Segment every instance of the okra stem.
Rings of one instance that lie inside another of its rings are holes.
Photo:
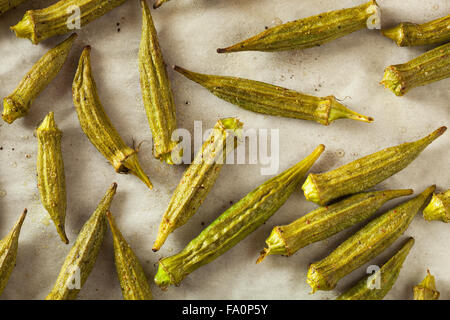
[[[13,93],[3,99],[3,112],[2,117],[4,121],[11,124],[13,122],[18,118],[23,117],[28,113],[32,103],[34,100],[58,74],[66,60],[74,41],[77,37],[76,33],[71,35],[71,36],[52,49],[51,49],[34,64],[30,71],[25,75]]]
[[[336,300],[382,300],[391,289],[395,283],[399,275],[404,262],[408,255],[415,241],[413,238],[409,238],[400,250],[393,256],[377,271],[372,275],[367,276],[361,280],[352,288],[347,292],[339,296]]]
[[[404,233],[417,213],[425,204],[435,190],[435,186],[433,185],[414,198],[401,204],[377,218],[373,220],[336,248],[333,252],[323,259],[310,265],[307,276],[307,283],[312,287],[312,294],[318,290],[330,290],[336,287],[339,280],[377,256],[386,249],[399,237]]]
[[[213,186],[221,171],[223,164],[226,163],[226,154],[232,151],[237,145],[235,137],[241,137],[243,124],[237,118],[226,118],[218,121],[215,126],[210,135],[199,151],[194,160],[185,172],[179,184],[173,194],[170,202],[161,222],[156,240],[153,246],[153,251],[158,251],[164,243],[169,234],[186,223],[196,212]]]
[[[413,287],[414,299],[415,300],[438,300],[440,295],[439,291],[437,291],[435,281],[435,277],[431,275],[430,271],[428,270],[427,269],[427,274],[423,281],[418,285]]]
[[[446,223],[450,223],[450,190],[446,190],[448,191],[438,194],[434,194],[430,202],[424,210],[423,215],[424,219],[429,221],[436,220],[440,220]]]
[[[0,240],[0,295],[1,295],[6,286],[10,276],[16,264],[16,259],[18,248],[18,241],[21,229],[22,226],[27,213],[27,209],[24,209],[22,214],[12,229],[7,236]]]
[[[105,112],[98,95],[96,85],[92,74],[90,56],[90,46],[86,46],[80,57],[78,68],[73,81],[72,92],[75,109],[82,129],[90,141],[97,149],[111,164],[117,173],[131,173],[137,177],[142,181],[152,190],[152,185],[148,177],[143,170],[139,162],[137,155],[137,151],[127,146],[113,126],[110,120]]]
[[[319,145],[309,156],[291,168],[261,185],[228,209],[207,227],[178,254],[160,260],[158,269],[154,282],[163,289],[171,285],[177,285],[189,274],[200,267],[211,262],[226,252],[237,244],[265,222],[283,205],[301,181],[306,173],[324,150],[324,145]]]
[[[381,31],[383,35],[395,41],[399,47],[408,46],[417,46],[444,43],[450,41],[450,15],[445,16],[422,24],[418,24],[406,22],[401,23],[395,27],[384,30]]]
[[[300,249],[312,243],[325,239],[370,217],[383,205],[388,201],[392,199],[412,194],[414,190],[408,189],[401,190],[386,190],[356,194],[341,201],[325,207],[321,207],[307,214],[288,225],[275,227],[266,241],[268,247],[263,250],[257,262],[258,264],[268,255],[278,254],[279,255],[291,256]]]
[[[53,36],[62,35],[71,32],[75,29],[83,27],[92,21],[102,16],[111,10],[123,4],[127,0],[61,0],[46,8],[35,10],[28,10],[23,17],[21,21],[11,28],[19,38],[28,38],[33,44],[37,44],[42,41]]]
[[[375,0],[372,0],[364,4],[356,7],[327,12],[317,15],[280,25],[269,29],[255,36],[227,48],[216,49],[218,53],[226,53],[242,51],[276,51],[302,49],[313,47],[321,45],[359,30],[366,28],[370,25],[370,19],[374,21],[379,18],[379,8]]]
[[[380,83],[393,92],[396,96],[402,96],[411,89],[417,87],[429,84],[450,77],[450,43],[447,43],[427,52],[408,62],[401,64],[393,65],[386,67],[383,79]]]
[[[349,109],[337,101],[334,96],[323,97],[323,98],[307,95],[291,90],[277,86],[261,82],[241,78],[221,76],[209,75],[192,72],[178,66],[174,66],[174,69],[189,79],[203,86],[213,94],[222,99],[249,111],[276,116],[308,120],[317,122],[324,125],[328,125],[335,120],[343,118],[351,119],[366,122],[372,122],[373,118],[361,115]]]
[[[302,187],[306,199],[323,206],[340,197],[364,191],[378,184],[406,167],[431,143],[445,132],[447,128],[444,126],[425,137],[414,142],[409,142],[382,150],[359,159],[331,171],[319,174],[309,174],[309,175]]]

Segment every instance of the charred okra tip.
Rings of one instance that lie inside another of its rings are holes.
[[[437,291],[435,281],[435,277],[431,275],[430,271],[428,270],[427,269],[427,274],[423,281],[419,284],[413,287],[414,299],[415,300],[438,300],[440,295],[439,291]]]
[[[64,243],[68,244],[69,242],[65,232],[66,202],[66,191],[64,167],[63,158],[61,150],[61,141],[62,133],[57,126],[55,121],[53,112],[50,112],[45,118],[37,129],[36,134],[38,141],[37,170],[38,180],[38,187],[42,204],[49,214],[56,227],[58,233]]]
[[[448,191],[438,194],[434,194],[430,202],[424,210],[423,215],[424,219],[429,221],[436,220],[440,220],[446,223],[450,223],[450,190],[446,190]]]

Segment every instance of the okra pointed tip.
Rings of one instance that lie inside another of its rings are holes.
[[[261,263],[270,253],[270,248],[265,248],[261,251],[260,255],[257,260],[256,263],[257,264]]]
[[[156,0],[154,4],[153,3],[153,8],[156,9],[160,7],[164,2],[167,2],[164,0]]]
[[[368,116],[362,115],[348,108],[342,104],[338,102],[334,96],[330,97],[331,103],[331,107],[328,122],[328,124],[338,119],[349,119],[370,123],[374,121],[374,119],[373,118]]]
[[[218,53],[220,54],[221,53],[226,53],[227,51],[227,49],[225,48],[219,48],[216,50],[217,52]]]
[[[123,165],[134,175],[144,182],[149,189],[153,189],[153,186],[149,178],[144,172],[137,158],[137,154],[135,153],[126,158],[123,162]]]

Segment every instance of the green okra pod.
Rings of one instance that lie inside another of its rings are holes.
[[[314,121],[324,125],[328,125],[335,120],[344,118],[367,122],[372,122],[373,118],[361,115],[347,108],[343,105],[333,96],[323,97],[324,98],[307,95],[291,90],[277,86],[261,82],[241,78],[209,75],[192,72],[175,65],[174,69],[188,78],[208,89],[211,93],[224,100],[247,110],[264,114]]]
[[[222,167],[225,162],[226,154],[234,149],[237,145],[235,139],[241,137],[243,124],[237,118],[226,118],[218,121],[214,127],[210,135],[203,145],[196,156],[193,162],[184,173],[180,182],[173,194],[170,202],[161,222],[159,229],[157,238],[153,246],[153,251],[158,251],[161,247],[169,234],[186,223],[196,212],[213,186],[220,173]]]
[[[438,300],[440,295],[439,291],[437,291],[435,281],[435,277],[431,275],[431,273],[427,269],[427,274],[423,281],[419,284],[413,287],[414,299],[415,300]]]
[[[117,184],[113,183],[100,202],[94,212],[84,225],[81,230],[75,242],[65,260],[53,288],[46,298],[46,300],[74,300],[85,283],[95,264],[107,228],[106,215],[117,189]]]
[[[139,62],[140,82],[144,105],[153,138],[153,151],[155,157],[170,164],[174,164],[172,157],[172,151],[177,147],[178,141],[172,140],[172,134],[176,129],[176,114],[172,91],[166,68],[158,41],[157,34],[150,11],[145,0],[141,0],[142,12],[142,33],[139,52]],[[179,155],[183,150],[177,150]]]
[[[7,11],[16,7],[22,3],[26,1],[27,0],[0,0],[0,15]]]
[[[395,198],[412,194],[414,190],[408,189],[401,190],[386,190],[362,193],[351,196],[341,201],[325,207],[321,207],[307,214],[288,225],[275,227],[266,241],[267,247],[262,251],[257,263],[261,262],[266,256],[276,254],[280,255],[291,256],[300,249],[312,243],[323,240],[370,217],[382,206],[388,201]]]
[[[118,227],[112,214],[108,211],[106,215],[109,223],[113,238],[114,248],[114,258],[117,272],[123,296],[125,300],[152,300],[152,295],[148,281],[144,271],[137,257],[123,236]]]
[[[411,89],[417,87],[426,85],[450,77],[450,43],[447,43],[425,53],[405,63],[401,64],[393,65],[386,67],[383,79],[380,83],[393,92],[396,96],[402,96]]]
[[[431,143],[445,132],[447,128],[444,126],[425,137],[417,141],[405,143],[379,151],[359,159],[328,172],[319,174],[309,174],[309,175],[302,187],[306,199],[321,205],[325,205],[340,197],[364,191],[378,184],[406,167]]]
[[[157,285],[163,289],[171,285],[178,285],[189,274],[200,267],[211,262],[237,244],[269,219],[286,201],[301,181],[306,173],[324,150],[324,145],[319,145],[310,155],[296,165],[262,184],[227,210],[207,227],[178,254],[160,260],[158,270],[154,280]]]
[[[377,256],[386,249],[399,237],[404,233],[417,213],[424,205],[435,190],[435,186],[433,185],[414,198],[401,204],[377,218],[373,220],[337,247],[333,252],[323,259],[310,265],[307,275],[307,283],[312,287],[312,294],[318,290],[331,290],[336,287],[339,280]]]
[[[382,300],[391,289],[395,283],[399,275],[404,262],[415,242],[413,238],[409,238],[400,250],[393,256],[377,271],[373,275],[367,276],[361,280],[353,287],[345,293],[340,295],[336,300]]]
[[[445,16],[422,24],[417,24],[408,22],[404,22],[392,28],[382,30],[383,35],[395,41],[399,47],[408,46],[417,46],[444,43],[450,41],[450,15]]]
[[[423,216],[426,220],[430,221],[435,220],[440,220],[446,223],[450,223],[450,189],[445,192],[438,194],[434,194],[430,202],[424,210],[423,212]]]
[[[359,30],[370,27],[376,27],[376,24],[379,19],[379,8],[375,0],[371,0],[365,4],[351,8],[327,12],[317,15],[287,23],[268,29],[257,35],[241,42],[226,48],[221,48],[216,51],[219,53],[226,53],[244,51],[265,51],[269,52],[274,51],[292,50],[309,48],[321,45]]]
[[[1,295],[6,286],[10,276],[16,264],[16,259],[18,248],[18,239],[20,234],[21,228],[27,213],[27,209],[26,208],[8,235],[1,240],[0,241],[0,295]]]
[[[137,151],[127,146],[114,127],[104,110],[99,98],[95,82],[92,75],[90,56],[90,46],[86,46],[80,57],[78,68],[72,86],[73,101],[81,127],[88,138],[97,149],[111,164],[117,173],[131,173],[140,179],[152,190],[152,185],[148,177],[142,169],[137,156]]]
[[[75,29],[83,27],[92,21],[102,16],[113,9],[123,4],[127,0],[61,0],[46,8],[35,10],[28,10],[19,22],[11,28],[19,38],[28,38],[33,44],[37,44],[42,41],[53,36],[62,35],[71,32]]]
[[[38,142],[37,167],[38,185],[41,201],[54,223],[62,241],[69,244],[65,231],[66,204],[66,191],[64,167],[63,159],[61,149],[61,141],[62,133],[57,126],[55,121],[53,112],[49,112],[36,131]]]
[[[26,74],[12,94],[3,99],[3,112],[2,117],[4,121],[11,124],[13,122],[18,118],[23,117],[29,112],[31,105],[34,100],[58,74],[67,58],[74,41],[78,35],[72,34],[71,36],[50,50],[36,62],[29,72]]]

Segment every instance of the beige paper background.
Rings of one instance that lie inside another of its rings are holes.
[[[335,290],[310,295],[305,279],[308,264],[324,257],[358,227],[343,232],[327,240],[305,248],[292,257],[271,256],[258,266],[255,261],[273,225],[288,223],[315,208],[298,190],[268,222],[223,256],[188,276],[179,287],[163,292],[152,283],[158,259],[176,253],[222,212],[268,178],[260,175],[261,165],[227,165],[202,207],[186,225],[172,234],[160,252],[154,254],[151,249],[161,217],[185,167],[168,167],[153,158],[148,143],[141,146],[140,161],[154,183],[154,190],[150,191],[135,177],[115,174],[112,168],[90,143],[81,130],[71,101],[71,83],[83,45],[91,44],[93,70],[102,102],[108,115],[127,143],[151,139],[141,99],[137,60],[141,23],[141,11],[137,0],[129,1],[81,30],[67,63],[62,71],[34,103],[28,116],[12,124],[0,123],[0,219],[0,236],[4,237],[25,206],[30,210],[22,230],[16,267],[1,299],[43,299],[49,291],[70,248],[62,243],[40,202],[36,185],[36,139],[32,134],[39,121],[52,110],[63,134],[63,149],[66,173],[68,200],[66,228],[71,244],[111,182],[118,181],[118,193],[111,208],[124,235],[139,257],[149,278],[156,299],[332,299],[364,275],[367,265],[385,261],[408,235],[417,239],[395,286],[386,299],[412,299],[411,287],[423,279],[427,268],[435,275],[443,300],[450,297],[449,257],[447,250],[450,240],[448,225],[439,222],[427,223],[418,215],[404,236],[380,256],[343,279]],[[218,99],[201,87],[169,69],[177,108],[178,126],[193,132],[194,121],[202,121],[204,130],[212,127],[218,117],[237,116],[249,128],[280,129],[281,171],[299,161],[321,142],[328,148],[314,168],[315,172],[326,171],[380,149],[422,137],[442,125],[449,125],[449,79],[410,91],[405,97],[397,97],[379,85],[385,66],[404,62],[424,52],[427,48],[400,48],[374,30],[363,30],[323,46],[307,50],[276,53],[245,52],[227,55],[216,55],[216,48],[232,44],[275,24],[336,9],[358,5],[364,1],[350,0],[173,0],[153,13],[165,59],[168,65],[176,64],[198,72],[246,77],[321,96],[333,94],[351,108],[376,119],[372,125],[343,119],[327,127],[311,122],[266,116],[248,112]],[[18,39],[7,28],[19,21],[27,9],[44,7],[55,1],[29,1],[0,17],[0,93],[2,97],[9,94],[36,60],[64,37],[54,38],[35,46],[25,39]],[[450,136],[447,132],[406,169],[380,184],[377,188],[414,188],[417,193],[434,182],[440,190],[450,187],[449,154]],[[383,15],[382,26],[389,26],[405,20],[421,23],[450,13],[450,2],[446,0],[378,0]],[[109,230],[95,267],[79,296],[80,299],[122,299],[113,261],[111,236]],[[400,201],[391,201],[383,209],[389,208]]]

